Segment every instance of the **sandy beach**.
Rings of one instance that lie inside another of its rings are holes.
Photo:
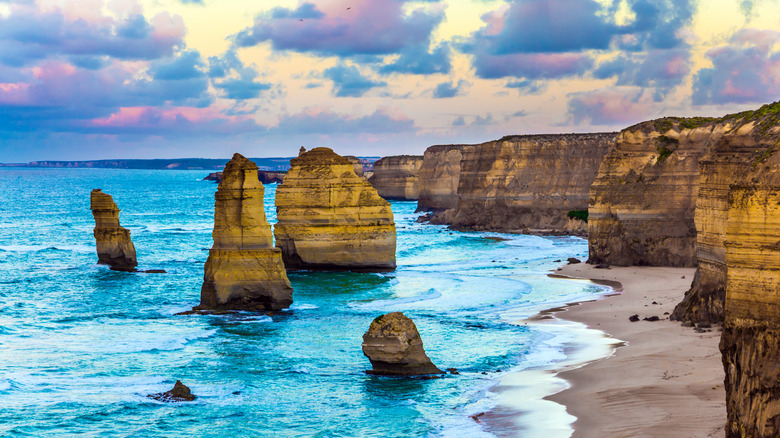
[[[558,374],[572,386],[546,399],[565,405],[568,412],[576,417],[573,437],[723,437],[726,414],[723,383],[724,373],[718,348],[720,332],[717,326],[705,333],[697,333],[691,328],[682,327],[679,322],[669,321],[668,315],[689,287],[695,271],[691,268],[620,267],[600,270],[584,263],[566,266],[555,273],[572,278],[614,281],[622,283],[622,293],[604,299],[573,306],[556,313],[556,317],[587,324],[625,342],[611,357],[593,362],[580,368],[564,371]],[[652,322],[642,319],[657,315],[661,320]],[[629,317],[636,314],[641,320],[630,322]]]

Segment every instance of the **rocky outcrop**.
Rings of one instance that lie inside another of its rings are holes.
[[[122,271],[135,271],[137,264],[135,248],[131,240],[129,230],[120,226],[118,215],[119,210],[111,195],[104,193],[99,189],[93,189],[90,198],[90,206],[95,222],[93,233],[96,240],[98,263],[109,265],[111,270]]]
[[[417,212],[425,211],[440,212],[457,207],[458,203],[458,188],[460,181],[462,153],[472,148],[476,145],[437,145],[430,147],[425,151],[419,173],[419,187]]]
[[[266,184],[276,183],[279,184],[282,182],[286,172],[273,171],[269,171],[259,170],[258,173],[258,178],[261,183]]]
[[[215,195],[215,208],[213,238],[214,242],[205,265],[204,280],[201,291],[201,303],[193,310],[277,310],[288,307],[292,302],[292,290],[282,262],[281,251],[273,246],[271,228],[266,219],[263,203],[264,189],[257,177],[257,167],[253,162],[236,153],[224,168],[222,180]]]
[[[363,178],[357,176],[350,161],[327,148],[315,148],[291,160],[291,168],[276,191],[277,223],[274,229],[276,244],[281,250],[285,265],[288,269],[384,271],[395,269],[396,231],[390,204],[378,195],[375,189]]]
[[[171,390],[165,392],[147,395],[147,397],[153,399],[163,402],[175,402],[194,401],[197,397],[191,393],[190,388],[183,384],[181,381],[177,380],[174,386]]]
[[[569,222],[569,211],[588,211],[588,196],[589,188],[595,177],[602,158],[614,144],[615,133],[536,135],[511,136],[463,149],[458,190],[458,202],[456,207],[445,213],[445,222],[468,229],[505,231],[549,230],[562,231]],[[568,229],[576,229],[575,225],[569,223]]]
[[[374,163],[374,169],[373,174],[368,180],[377,191],[380,196],[386,199],[405,200],[417,200],[419,196],[419,176],[420,170],[423,160],[422,156],[401,155],[395,156],[384,157]]]
[[[711,129],[707,124],[711,119],[664,118],[635,125],[620,132],[615,147],[604,159],[591,189],[591,199],[589,207],[589,262],[593,264],[671,266],[696,266],[696,230],[694,215],[699,184],[699,159],[706,151]]]
[[[434,374],[442,374],[443,372],[433,364],[425,352],[422,341],[416,326],[412,320],[400,312],[393,312],[378,317],[372,322],[368,330],[363,336],[362,351],[369,359],[374,369],[365,371],[370,374],[381,375],[408,376]]]
[[[277,183],[281,183],[283,179],[286,172],[274,171],[270,171],[258,170],[258,178],[260,182],[264,184]],[[214,172],[206,176],[203,180],[209,181],[213,181],[219,183],[222,181],[222,172]]]
[[[363,164],[360,158],[353,156],[349,155],[351,156],[345,156],[343,157],[350,161],[353,166],[353,169],[357,176],[361,177],[365,177],[364,172]]]

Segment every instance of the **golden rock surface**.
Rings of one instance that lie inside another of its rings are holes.
[[[386,199],[409,200],[417,200],[419,196],[419,176],[420,170],[423,160],[423,156],[400,155],[402,156],[394,156],[384,157],[374,163],[374,169],[373,174],[368,180],[377,191],[380,196]]]
[[[90,206],[96,225],[93,231],[96,243],[99,264],[109,265],[111,270],[124,271],[134,271],[137,265],[136,250],[131,240],[129,231],[119,225],[119,210],[111,195],[104,193],[99,189],[93,189],[90,198]]]
[[[511,231],[537,230],[562,232],[569,222],[568,213],[572,211],[588,210],[589,189],[597,174],[602,158],[614,144],[616,133],[594,133],[590,134],[568,134],[511,136],[463,149],[457,193],[458,197],[457,206],[446,212],[444,220],[454,226],[480,230]]]
[[[444,373],[433,364],[425,352],[421,338],[414,322],[400,312],[392,312],[378,317],[373,321],[368,330],[363,336],[362,350],[365,356],[369,358],[373,368],[366,372],[370,374],[383,375],[409,376],[432,374],[439,374]]]
[[[440,212],[457,207],[458,203],[458,189],[460,178],[462,153],[476,145],[436,145],[426,149],[419,172],[418,193],[418,201],[417,212],[424,211]]]
[[[292,302],[292,289],[283,264],[280,250],[274,247],[271,230],[265,215],[263,203],[264,189],[258,178],[257,165],[239,154],[235,154],[225,167],[215,198],[214,228],[212,234],[214,242],[204,269],[204,280],[201,291],[201,303],[193,310],[278,310],[288,307]]]
[[[395,269],[396,230],[389,202],[380,197],[367,181],[356,174],[350,161],[327,148],[315,148],[291,160],[291,168],[276,191],[277,223],[274,229],[276,244],[281,250],[285,265],[289,269],[386,271]]]
[[[615,147],[604,159],[599,169],[599,173],[591,188],[591,198],[589,208],[589,262],[623,266],[638,265],[686,267],[696,265],[696,229],[694,218],[699,178],[699,158],[707,151],[707,141],[698,141],[699,133],[709,136],[709,127],[690,129],[692,119],[665,118],[637,124],[620,132]]]

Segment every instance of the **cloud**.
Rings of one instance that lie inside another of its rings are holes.
[[[441,44],[429,52],[427,42],[424,44],[413,45],[401,50],[400,55],[397,59],[389,63],[385,64],[377,71],[382,74],[402,73],[426,75],[439,73],[446,74],[451,71],[451,65],[450,58],[451,50],[449,44]]]
[[[656,87],[655,98],[658,102],[673,88],[679,85],[689,75],[691,65],[689,57],[691,53],[683,48],[673,50],[655,50],[640,54],[622,54],[612,60],[599,64],[592,74],[598,79],[604,79],[612,77],[617,77],[616,85],[623,86]]]
[[[56,9],[44,12],[35,9],[35,5],[11,7],[11,13],[6,16],[0,14],[0,64],[19,67],[30,65],[42,60],[71,58],[85,66],[96,68],[105,64],[104,57],[126,60],[151,60],[172,55],[176,49],[183,46],[183,38],[186,32],[182,18],[163,11],[148,21],[139,13],[120,18],[101,15],[90,21],[83,18],[72,18],[62,10]]]
[[[441,83],[436,86],[433,93],[433,98],[451,98],[464,93],[466,88],[470,85],[467,81],[463,80],[459,80],[457,84],[452,84],[448,82]]]
[[[542,82],[538,81],[528,80],[521,80],[519,81],[511,81],[506,84],[506,87],[509,88],[517,89],[521,95],[528,95],[539,94],[543,92],[546,88],[546,84]]]
[[[494,79],[508,77],[524,78],[533,80],[538,79],[551,79],[584,75],[593,65],[593,61],[590,56],[582,54],[561,54],[553,53],[547,54],[543,53],[535,54],[519,54],[504,56],[495,56],[479,53],[476,57],[474,62],[477,76],[486,79]]]
[[[768,102],[776,100],[780,95],[780,51],[775,51],[771,48],[780,41],[780,33],[768,30],[746,29],[735,34],[730,40],[730,44],[709,50],[705,55],[712,61],[713,67],[700,69],[694,76],[692,100],[694,105],[760,102]]]
[[[212,79],[212,83],[215,88],[225,92],[228,99],[241,100],[258,98],[262,92],[272,88],[272,84],[254,81],[260,75],[253,66],[247,66],[241,61],[234,47],[226,51],[222,56],[215,56],[209,57],[209,65],[208,74]]]
[[[262,131],[262,127],[249,118],[224,116],[212,108],[196,108],[178,107],[163,109],[152,107],[137,107],[127,108],[123,107],[108,117],[92,120],[70,131],[99,134],[144,136],[157,135],[185,137],[208,135],[233,135],[242,133]]]
[[[388,83],[381,81],[374,81],[362,75],[356,66],[339,65],[326,69],[323,73],[324,77],[334,82],[334,95],[337,97],[360,97],[372,88],[386,86]]]
[[[404,10],[404,0],[331,0],[318,5],[301,1],[296,9],[276,8],[256,18],[254,25],[234,35],[234,42],[241,47],[253,46],[268,41],[275,50],[286,50],[346,57],[356,55],[379,55],[397,53],[403,49],[429,41],[432,32],[444,18],[443,8],[417,8],[408,13]]]
[[[458,45],[462,51],[473,55],[473,64],[479,77],[489,79],[511,77],[531,79],[552,78],[581,75],[593,65],[589,51],[606,51],[616,48],[631,51],[680,48],[686,46],[679,33],[692,20],[693,0],[627,0],[626,5],[635,18],[631,22],[618,25],[613,19],[621,2],[613,2],[609,7],[595,0],[515,0],[481,18],[487,24]]]
[[[569,94],[568,111],[569,119],[576,124],[587,122],[592,125],[626,125],[647,119],[652,107],[652,100],[640,89],[609,88]]]
[[[282,135],[293,134],[300,135],[315,134],[322,135],[345,134],[382,134],[406,132],[414,130],[414,122],[409,118],[390,108],[384,107],[378,109],[373,113],[369,115],[358,117],[347,116],[336,113],[327,108],[321,107],[311,107],[298,114],[280,118],[279,125],[268,129],[268,135]]]

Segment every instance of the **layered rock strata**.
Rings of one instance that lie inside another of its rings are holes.
[[[591,199],[589,207],[589,262],[593,264],[671,266],[696,266],[696,230],[694,215],[699,184],[699,159],[706,151],[711,129],[706,124],[710,119],[663,118],[635,125],[620,132],[615,147],[604,159],[599,169],[599,173],[591,188]]]
[[[400,155],[402,156],[394,156],[384,157],[374,163],[374,170],[372,175],[368,180],[377,191],[380,196],[386,199],[407,200],[417,200],[419,196],[419,176],[420,170],[423,160],[423,156]]]
[[[111,195],[104,193],[99,189],[93,189],[90,198],[90,206],[95,222],[93,233],[96,240],[98,263],[109,265],[111,270],[124,271],[134,271],[137,265],[136,250],[131,240],[129,230],[120,226],[118,215],[120,211]]]
[[[350,161],[327,148],[315,148],[291,160],[291,168],[276,191],[277,223],[274,230],[277,245],[281,250],[287,269],[384,271],[395,269],[396,231],[390,204],[378,195],[376,191],[367,181],[356,174]]]
[[[204,280],[201,291],[201,303],[193,310],[278,310],[288,307],[292,302],[292,289],[283,264],[280,250],[274,247],[270,225],[266,219],[263,203],[264,189],[257,177],[257,165],[239,154],[235,154],[225,167],[222,180],[215,195],[214,229],[212,234],[214,242],[204,268]]]
[[[458,203],[458,187],[460,182],[461,162],[464,153],[476,145],[437,145],[429,147],[425,152],[419,172],[418,193],[418,201],[417,212],[423,211],[440,212],[457,207]]]
[[[595,178],[602,158],[614,144],[615,133],[595,133],[589,134],[534,135],[511,136],[463,149],[458,188],[458,203],[452,210],[446,212],[444,220],[454,226],[472,229],[501,231],[546,230],[562,231],[567,225],[569,229],[577,229],[577,224],[569,224],[569,211],[587,211],[589,188]]]
[[[393,312],[378,317],[373,321],[368,330],[363,336],[362,350],[365,356],[369,358],[373,368],[366,373],[378,375],[407,376],[434,374],[442,374],[443,372],[433,364],[425,352],[422,341],[416,326],[412,320],[400,312]]]
[[[360,177],[365,177],[364,172],[363,164],[362,162],[358,157],[354,156],[345,156],[343,157],[347,159],[352,163],[354,172]]]
[[[700,175],[695,219],[697,231],[697,254],[698,268],[691,288],[672,313],[671,318],[675,320],[714,323],[723,321],[727,274],[725,238],[730,185],[753,181],[756,172],[774,149],[780,138],[775,132],[780,104],[775,103],[756,110],[726,116],[714,120],[692,131],[688,136],[697,136],[696,140],[706,145],[706,153],[699,159]]]

